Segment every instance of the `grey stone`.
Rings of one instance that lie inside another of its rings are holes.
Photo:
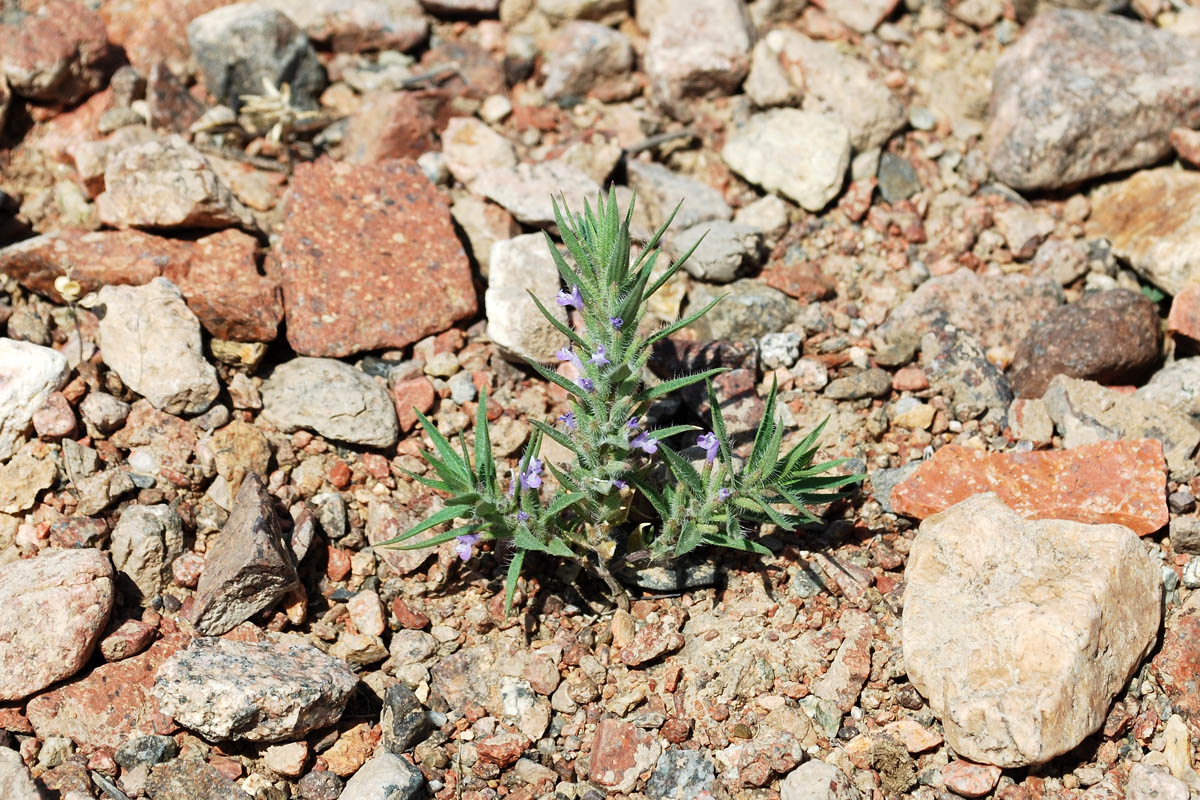
[[[1044,397],[1048,410],[1063,441],[1063,447],[1068,449],[1097,441],[1151,438],[1161,441],[1171,478],[1178,481],[1187,481],[1198,473],[1192,457],[1200,441],[1200,428],[1186,415],[1136,395],[1125,395],[1092,382],[1059,375],[1052,380]]]
[[[701,751],[693,750],[667,749],[659,758],[654,771],[645,787],[645,794],[652,800],[692,800],[711,789],[715,781],[715,769],[713,764]]]
[[[1186,800],[1189,796],[1189,789],[1187,784],[1164,769],[1142,763],[1134,763],[1131,768],[1125,790],[1125,797],[1129,800]]]
[[[102,358],[131,389],[144,397],[157,409],[173,414],[195,414],[205,411],[216,398],[219,388],[215,368],[204,359],[199,320],[184,301],[177,287],[166,278],[157,278],[141,287],[105,285],[97,296],[106,311],[98,326]]]
[[[216,9],[193,19],[187,29],[188,43],[209,91],[226,105],[236,109],[243,95],[260,95],[264,93],[264,79],[277,88],[286,83],[291,87],[293,102],[297,107],[312,108],[326,81],[325,72],[308,38],[288,16],[264,3],[241,3]]]
[[[881,507],[887,513],[894,513],[890,500],[892,490],[895,486],[903,481],[921,465],[922,461],[912,461],[898,468],[876,470],[870,473],[871,496]]]
[[[343,662],[307,645],[289,645],[270,642],[248,643],[203,636],[165,661],[156,673],[153,690],[163,712],[173,717],[179,724],[213,741],[237,739],[261,742],[290,741],[338,721],[359,680]]]
[[[1028,25],[1019,41],[1000,55],[993,75],[990,114],[984,145],[992,171],[1005,184],[1023,190],[1058,188],[1109,173],[1152,164],[1172,152],[1167,136],[1175,126],[1195,127],[1200,121],[1200,45],[1180,36],[1121,16],[1059,9],[1039,15]]]
[[[1173,550],[1178,553],[1200,554],[1200,518],[1192,516],[1176,516],[1169,522],[1169,533]]]
[[[994,493],[977,494],[923,521],[906,564],[901,638],[907,675],[942,721],[947,743],[955,753],[976,762],[1010,768],[1041,764],[1076,747],[1103,724],[1114,696],[1120,692],[1155,642],[1161,616],[1160,564],[1132,531],[1119,524],[1094,525],[1064,520],[1028,520],[1005,506]]]
[[[361,371],[334,359],[298,357],[276,367],[262,386],[263,417],[282,431],[289,432],[305,428],[332,439],[374,447],[390,447],[398,439],[399,429],[394,406],[385,388]]]
[[[576,19],[605,20],[612,15],[619,14],[624,11],[627,5],[626,0],[536,0],[537,9],[551,20],[557,22]]]
[[[370,759],[347,781],[343,796],[352,797],[358,800],[412,800],[424,796],[425,780],[420,770],[410,762],[402,757],[385,751],[376,755]]]
[[[721,156],[731,169],[747,180],[773,192],[778,192],[810,211],[820,211],[841,192],[849,162],[851,147],[849,131],[842,123],[827,115],[784,108],[755,114],[741,126],[729,132]]]
[[[398,684],[387,689],[384,696],[380,720],[382,732],[381,743],[384,749],[392,753],[398,754],[411,750],[430,730],[432,726],[425,708],[412,690],[403,684]]]
[[[162,763],[175,757],[179,751],[178,745],[172,737],[161,735],[145,735],[130,739],[117,748],[114,755],[114,759],[122,768],[131,769],[139,765],[152,765]]]
[[[729,220],[733,212],[718,190],[701,181],[674,171],[656,163],[646,162],[630,158],[625,165],[629,184],[637,194],[637,202],[646,209],[650,224],[656,228],[662,225],[678,207],[672,223],[673,230],[683,230],[711,220]]]
[[[544,363],[554,361],[554,352],[566,344],[566,339],[540,311],[529,294],[533,293],[561,324],[567,321],[565,309],[554,301],[560,287],[560,275],[542,234],[528,234],[495,243],[491,251],[488,289],[485,293],[485,305],[488,321],[488,335],[506,356],[515,360],[528,359]]]
[[[759,353],[763,366],[767,369],[774,369],[792,366],[800,356],[800,348],[803,343],[803,335],[793,332],[767,333],[759,339]]]
[[[1200,356],[1176,360],[1164,366],[1153,375],[1147,383],[1136,391],[1136,396],[1144,400],[1170,408],[1174,411],[1200,417]]]
[[[894,205],[920,191],[923,187],[915,171],[907,159],[889,152],[882,152],[877,173],[880,194],[884,201]]]
[[[140,769],[128,771],[122,775],[122,783],[128,785],[132,780],[143,781],[146,794],[152,800],[252,800],[250,795],[242,791],[234,781],[199,757],[190,756],[170,760],[153,768],[148,776]]]
[[[44,800],[44,795],[39,789],[19,752],[8,747],[0,747],[0,790],[6,800]]]
[[[671,115],[681,119],[689,118],[692,110],[688,101],[698,97],[732,94],[748,72],[753,33],[751,21],[742,0],[666,0],[654,24],[645,50],[644,67],[650,86],[651,97]]]
[[[835,765],[816,760],[811,760],[795,768],[780,782],[780,800],[859,800],[862,795],[844,772]]]
[[[60,388],[68,375],[68,363],[61,354],[50,348],[0,337],[0,463],[8,460],[17,452],[32,425],[33,414],[43,406],[50,394]]]
[[[120,579],[130,581],[142,600],[149,600],[169,586],[172,576],[171,563],[184,552],[184,536],[181,518],[168,504],[153,505],[131,505],[125,509],[112,533],[112,558]],[[122,589],[128,591],[130,587],[123,585]]]
[[[720,295],[728,295],[692,326],[702,341],[722,340],[745,342],[782,329],[797,317],[800,307],[797,302],[783,293],[755,279],[742,279],[723,286],[694,285],[689,300],[689,309],[697,309]]]
[[[683,266],[694,278],[716,283],[728,283],[739,277],[756,272],[764,256],[762,231],[752,226],[715,219],[681,231],[672,238],[670,248],[677,259],[696,246]]]
[[[950,325],[936,324],[921,338],[921,365],[933,386],[948,389],[952,396],[951,411],[955,418],[964,421],[981,416],[987,421],[1002,422],[1014,397],[1004,374],[988,360],[983,350],[973,336]]]
[[[447,383],[451,392],[451,399],[457,404],[461,405],[465,403],[474,401],[477,395],[477,391],[471,373],[465,371],[457,373],[448,379]]]
[[[327,770],[309,772],[297,782],[297,789],[302,800],[338,800],[344,787],[344,781],[331,771]]]
[[[79,407],[80,412],[86,425],[102,434],[111,433],[123,425],[131,409],[130,405],[108,393],[99,391],[91,391],[84,398]]]
[[[561,160],[533,163],[524,162],[511,167],[488,169],[479,174],[472,185],[472,192],[482,195],[502,206],[520,221],[530,225],[549,228],[556,225],[553,207],[554,200],[574,213],[582,213],[585,202],[592,206],[601,190],[600,185],[581,170]]]
[[[868,368],[831,381],[825,388],[825,394],[833,399],[844,400],[853,400],[871,397],[882,397],[891,393],[891,377],[889,373],[879,368]]]
[[[551,101],[585,97],[589,91],[605,80],[624,76],[629,73],[633,62],[633,47],[627,36],[605,25],[586,21],[574,21],[562,26],[547,51],[545,69],[546,77],[542,89],[544,96]]]
[[[279,519],[271,496],[256,473],[248,473],[243,480],[229,517],[216,540],[209,547],[204,570],[198,583],[191,618],[197,630],[206,635],[221,635],[257,613],[272,606],[299,584],[289,545],[282,537]]]

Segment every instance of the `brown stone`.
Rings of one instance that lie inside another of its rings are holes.
[[[1194,735],[1200,733],[1200,616],[1197,612],[1194,603],[1189,603],[1181,614],[1165,627],[1162,646],[1151,662],[1151,670],[1175,711],[1183,715]]]
[[[273,341],[283,315],[282,299],[277,281],[259,274],[255,258],[257,239],[240,231],[231,229],[204,237],[195,242],[187,262],[177,262],[165,269],[165,275],[178,286],[190,308],[207,331],[217,338],[232,341]]]
[[[480,758],[501,767],[506,767],[516,762],[528,747],[530,743],[529,739],[520,734],[508,732],[501,732],[488,737],[480,741],[476,746],[477,751]]]
[[[770,286],[779,290],[803,303],[808,303],[833,297],[835,290],[835,283],[822,273],[818,266],[808,262],[796,264],[776,264],[763,271],[761,277]]]
[[[995,766],[977,764],[960,759],[951,762],[942,768],[941,773],[947,787],[957,794],[970,798],[981,797],[989,793],[994,788],[1000,777],[1001,769]]]
[[[684,643],[683,636],[677,631],[677,626],[664,623],[658,623],[645,626],[635,634],[630,642],[620,650],[619,657],[626,665],[635,667],[643,665],[668,652],[672,652],[682,647]]]
[[[1193,283],[1188,285],[1173,298],[1167,321],[1167,329],[1172,332],[1181,334],[1195,340],[1200,340],[1200,283]]]
[[[429,617],[423,613],[413,609],[399,597],[392,599],[391,610],[401,628],[412,630],[420,630],[426,628],[430,623]]]
[[[104,84],[109,49],[104,24],[94,10],[66,0],[41,0],[37,5],[37,11],[7,24],[0,24],[0,69],[14,93],[37,100],[70,105],[99,89]]]
[[[26,288],[41,293],[59,304],[64,301],[53,287],[54,280],[63,275],[65,266],[71,266],[71,277],[81,284],[83,294],[97,291],[102,285],[142,285],[159,276],[166,268],[185,264],[190,248],[188,243],[155,236],[134,230],[92,232],[66,231],[41,235],[0,249],[0,270]]]
[[[151,644],[157,634],[157,628],[139,620],[129,619],[124,622],[104,638],[100,644],[100,650],[105,659],[110,662],[120,661],[129,658],[142,652]]]
[[[346,777],[355,773],[370,757],[380,739],[380,729],[372,727],[369,723],[361,723],[340,734],[335,744],[322,754],[330,770],[342,777]]]
[[[414,93],[402,91],[372,93],[364,98],[360,108],[349,118],[342,148],[343,160],[350,163],[363,164],[398,158],[415,158],[428,151],[437,149],[437,141],[434,132],[435,121]]]
[[[146,652],[128,659],[98,667],[83,678],[64,685],[31,699],[25,713],[39,737],[64,736],[72,739],[80,749],[88,751],[103,747],[114,749],[133,736],[167,732],[171,730],[170,720],[160,713],[158,703],[150,691],[157,668],[189,640],[187,636],[174,632],[151,646]]]
[[[428,378],[422,376],[398,381],[390,388],[401,432],[407,432],[416,427],[418,420],[415,410],[428,415],[436,399],[436,392]]]
[[[891,491],[891,503],[896,512],[921,519],[944,510],[973,495],[984,492],[995,492],[1010,508],[1033,519],[1062,519],[1088,523],[1118,523],[1143,536],[1161,529],[1169,520],[1165,489],[1166,466],[1161,443],[1154,439],[1099,442],[1063,451],[991,453],[956,445],[946,445]]]
[[[288,193],[287,213],[274,254],[273,268],[282,283],[289,344],[301,355],[342,357],[364,350],[403,347],[476,313],[477,305],[469,262],[455,234],[446,202],[413,161],[406,159],[356,166],[325,160],[298,165]]]
[[[216,767],[195,758],[177,758],[155,766],[146,782],[147,793],[154,798],[189,798],[193,800],[249,800],[251,796],[240,790],[232,778],[222,773]]]
[[[1185,162],[1194,167],[1200,165],[1200,132],[1184,127],[1179,127],[1171,130],[1168,139],[1178,156]]]
[[[650,768],[657,760],[660,754],[660,747],[653,735],[619,719],[605,719],[598,723],[593,741],[589,766],[589,778],[592,783],[615,792],[628,792],[633,789],[640,773]]]

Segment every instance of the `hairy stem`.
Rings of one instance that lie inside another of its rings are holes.
[[[604,581],[619,609],[628,612],[630,608],[630,598],[628,593],[611,572],[607,564],[601,559],[597,559],[590,564],[593,572]]]

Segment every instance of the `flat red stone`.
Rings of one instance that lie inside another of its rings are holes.
[[[447,202],[411,158],[354,166],[325,159],[297,166],[286,198],[286,216],[268,268],[282,283],[289,345],[302,356],[341,357],[367,350],[404,347],[476,313],[477,301],[469,261],[453,229]]]
[[[1200,340],[1200,284],[1193,284],[1186,287],[1173,298],[1167,322],[1168,331],[1179,333],[1192,339]]]
[[[1141,536],[1160,530],[1170,520],[1166,500],[1166,465],[1160,441],[1150,439],[1119,441],[1105,441],[1068,450],[1018,453],[991,453],[955,445],[946,445],[907,478],[892,489],[890,500],[895,512],[922,519],[946,509],[975,494],[994,491],[1010,508],[1033,519],[1060,519],[1091,523],[1119,523]]]

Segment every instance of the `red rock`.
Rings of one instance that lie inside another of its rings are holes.
[[[349,574],[351,570],[351,556],[348,550],[341,549],[330,546],[328,549],[328,557],[326,573],[331,581],[340,581],[345,579]]]
[[[893,390],[915,392],[929,388],[929,379],[919,367],[908,366],[897,370],[892,380]]]
[[[1192,284],[1187,286],[1173,298],[1167,322],[1167,329],[1172,332],[1178,333],[1195,340],[1200,340],[1200,284]]]
[[[165,268],[185,264],[191,246],[185,242],[167,239],[132,230],[95,232],[66,231],[41,235],[0,249],[0,271],[10,276],[25,288],[38,292],[61,304],[63,300],[53,287],[54,280],[62,275],[65,263],[72,265],[72,278],[81,284],[83,294],[96,291],[103,285],[143,285],[161,274]]]
[[[1180,615],[1164,630],[1162,647],[1151,662],[1151,670],[1176,712],[1181,713],[1194,735],[1200,733],[1200,668],[1200,616],[1193,612],[1187,612]],[[1118,724],[1111,724],[1116,729]]]
[[[684,643],[683,637],[675,627],[662,623],[658,623],[645,626],[635,634],[629,644],[621,649],[619,655],[622,662],[629,666],[639,666],[651,661],[668,652],[672,652],[682,647]]]
[[[129,619],[124,622],[104,638],[100,644],[101,653],[107,661],[112,662],[123,660],[143,652],[151,643],[157,634],[157,628],[139,620]]]
[[[945,509],[979,492],[995,492],[1007,506],[1034,519],[1063,519],[1095,524],[1112,523],[1124,524],[1140,536],[1155,532],[1170,521],[1166,500],[1166,465],[1160,441],[1146,439],[1100,442],[1063,451],[991,453],[948,444],[892,490],[890,500],[896,512],[921,519]]]
[[[106,27],[109,40],[114,44],[123,47],[130,63],[144,76],[157,64],[163,62],[176,73],[182,74],[186,72],[191,54],[186,35],[186,26],[193,18],[237,0],[107,0],[100,5],[99,14]]]
[[[872,177],[867,179],[852,182],[838,203],[838,207],[843,211],[852,222],[859,222],[866,214],[870,207],[873,194],[878,182],[876,178]]]
[[[447,203],[414,162],[406,159],[356,166],[324,159],[297,167],[288,193],[286,218],[280,228],[280,241],[273,249],[273,267],[283,286],[288,342],[300,355],[341,357],[364,350],[403,347],[477,313],[477,303],[470,265],[452,227]]]
[[[190,550],[174,560],[171,565],[173,580],[178,586],[186,588],[195,588],[204,569],[205,559],[203,555]]]
[[[71,738],[82,750],[89,751],[103,747],[114,749],[133,736],[169,732],[172,728],[170,720],[160,713],[157,701],[151,692],[155,673],[162,663],[188,642],[189,637],[175,630],[141,654],[125,660],[100,666],[83,678],[66,684],[31,699],[27,705],[26,713],[39,737],[64,736]]]
[[[1183,161],[1194,167],[1200,165],[1200,132],[1184,127],[1179,127],[1171,130],[1168,138],[1170,143],[1176,152]]]
[[[209,767],[210,767],[230,781],[235,781],[241,778],[244,773],[244,769],[240,761],[235,758],[222,756],[214,754],[210,754],[207,761]]]
[[[818,266],[809,262],[798,264],[777,264],[763,271],[761,277],[767,284],[804,303],[808,303],[833,297],[835,290],[835,283],[822,273]]]
[[[137,400],[132,406],[124,426],[111,437],[110,442],[121,449],[148,446],[160,464],[160,472],[165,469],[179,472],[190,469],[188,464],[199,437],[195,427],[191,422],[154,408],[147,400]]]
[[[415,158],[427,151],[437,149],[433,118],[414,93],[402,91],[373,93],[364,98],[363,103],[349,119],[342,147],[343,161],[358,164],[366,164],[397,158]]]
[[[240,231],[231,229],[203,237],[194,243],[187,261],[170,265],[163,273],[180,288],[188,305],[208,332],[216,338],[241,342],[252,341],[270,342],[274,339],[283,316],[282,300],[277,282],[258,273],[255,258],[257,239]]]
[[[334,744],[322,754],[330,770],[342,777],[346,777],[356,772],[371,755],[379,741],[381,734],[380,729],[364,722],[357,725],[342,733]]]
[[[32,421],[36,432],[40,438],[54,440],[72,436],[76,432],[77,422],[73,409],[65,396],[60,392],[53,392],[47,398],[46,402],[33,414]]]
[[[976,764],[963,760],[955,760],[943,767],[941,773],[947,788],[959,795],[970,798],[981,797],[989,793],[995,786],[1001,774],[1001,769],[995,766]]]
[[[19,707],[9,706],[0,706],[0,730],[4,730],[21,734],[32,734],[34,731],[32,726]]]
[[[145,100],[149,116],[149,125],[156,130],[185,133],[203,114],[208,107],[189,92],[188,87],[178,75],[163,64],[159,63],[152,68],[146,76]]]
[[[430,620],[428,616],[412,609],[399,597],[395,597],[391,604],[391,610],[400,626],[405,629],[420,630],[429,626]]]
[[[105,82],[109,46],[103,21],[92,9],[66,0],[39,0],[36,12],[0,26],[0,68],[14,93],[32,99],[70,105],[98,90]]]
[[[349,486],[351,478],[351,470],[344,460],[338,458],[334,458],[327,472],[327,477],[331,485],[340,490],[344,490]]]
[[[650,768],[658,759],[660,748],[653,735],[619,719],[605,719],[598,723],[593,741],[589,766],[589,778],[591,782],[606,789],[618,792],[631,791],[640,773]]]
[[[401,432],[411,431],[419,422],[414,408],[427,415],[432,408],[436,399],[436,393],[432,384],[427,377],[422,376],[395,382],[391,389],[392,398],[394,403]]]
[[[111,107],[113,100],[112,89],[106,89],[93,95],[76,107],[56,115],[43,125],[35,128],[23,141],[21,147],[28,146],[51,160],[70,163],[69,152],[72,146],[86,140],[98,138],[100,134],[97,125],[100,116]]]
[[[529,683],[532,689],[539,694],[546,696],[551,696],[560,683],[561,676],[557,667],[548,656],[541,654],[534,654],[530,658],[523,672],[523,676]]]
[[[673,717],[666,720],[661,729],[661,733],[667,741],[674,744],[678,744],[685,741],[689,738],[691,731],[691,726],[688,720]]]
[[[490,736],[478,742],[476,748],[480,758],[501,767],[506,767],[516,762],[530,745],[530,740],[520,734],[508,732],[501,732]]]

